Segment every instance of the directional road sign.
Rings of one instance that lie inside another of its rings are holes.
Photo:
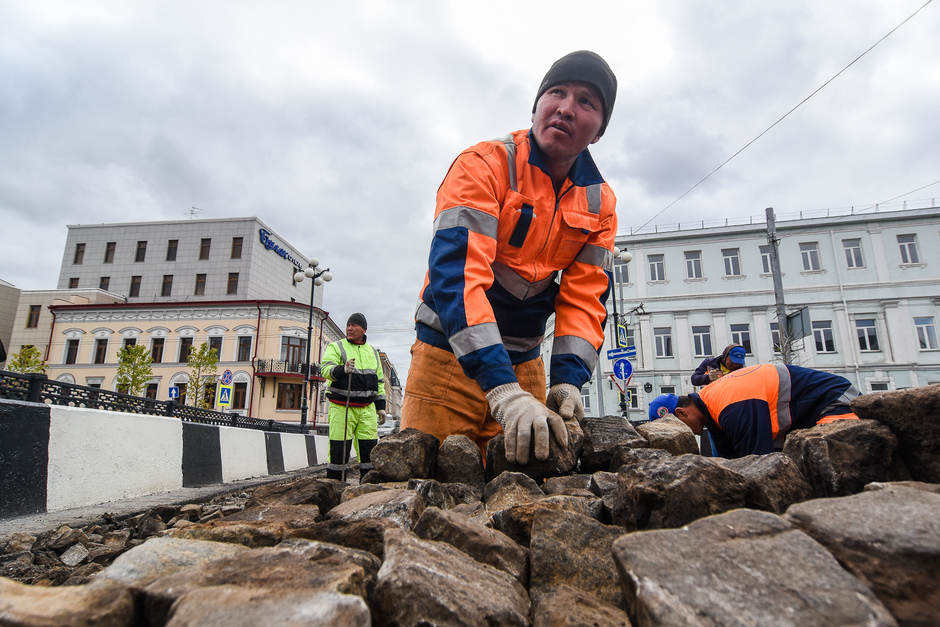
[[[632,375],[633,369],[631,363],[626,359],[618,359],[614,364],[614,373],[616,377],[621,380],[627,380]]]
[[[608,351],[607,354],[608,359],[616,360],[621,358],[636,357],[636,346],[630,346],[628,347],[622,347],[614,349]]]
[[[169,386],[169,398],[174,399],[179,398],[179,387],[175,386],[171,386],[170,388]]]

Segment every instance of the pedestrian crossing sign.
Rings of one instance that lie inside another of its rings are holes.
[[[218,385],[216,404],[221,407],[227,407],[231,406],[232,394],[233,385]]]
[[[623,347],[627,346],[627,329],[625,325],[619,324],[617,325],[618,341],[618,346]]]

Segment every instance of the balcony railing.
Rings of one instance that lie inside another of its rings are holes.
[[[258,359],[255,363],[255,373],[259,375],[268,374],[291,374],[304,375],[305,365],[303,362],[297,362],[267,359]],[[319,364],[310,364],[310,371],[311,378],[319,378],[321,370]]]
[[[287,433],[304,433],[300,425],[246,417],[236,413],[228,413],[182,405],[174,401],[159,401],[106,390],[51,380],[44,374],[22,374],[0,370],[0,399],[15,400],[64,406],[80,407],[131,413],[176,417],[189,422],[254,429]]]

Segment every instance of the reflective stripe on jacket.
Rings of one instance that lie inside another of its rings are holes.
[[[376,410],[384,410],[386,406],[384,375],[378,351],[367,343],[354,344],[345,339],[328,345],[321,362],[321,373],[330,382],[326,397],[333,403],[345,404],[348,398],[350,406],[359,407],[375,403]],[[345,363],[351,358],[355,359],[355,371],[349,374],[345,373]]]
[[[733,371],[691,396],[700,409],[705,409],[707,427],[720,454],[726,457],[737,457],[752,454],[766,454],[782,447],[786,436],[792,430],[812,427],[825,415],[850,413],[849,402],[859,394],[847,379],[830,373],[802,367],[779,364],[763,364]]]
[[[543,157],[529,131],[520,130],[502,139],[479,143],[456,157],[438,192],[428,271],[416,314],[418,339],[454,353],[467,376],[476,380],[484,391],[516,380],[511,365],[537,358],[549,316],[556,315],[550,374],[552,383],[570,383],[580,388],[591,377],[603,339],[617,222],[614,195],[598,171],[587,149],[580,154],[557,197]]]

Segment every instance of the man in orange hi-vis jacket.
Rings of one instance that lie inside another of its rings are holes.
[[[703,427],[707,429],[713,448],[720,457],[734,458],[755,454],[766,454],[782,449],[786,435],[793,430],[808,428],[838,420],[857,419],[849,403],[860,394],[846,378],[830,373],[797,366],[777,364],[765,364],[737,370],[723,376],[700,391],[686,396],[662,395],[652,401],[649,410],[651,420],[672,414],[689,426],[696,435],[702,435]]]
[[[616,97],[616,78],[606,62],[593,52],[578,51],[556,60],[540,84],[533,109],[531,128],[471,147],[456,157],[438,191],[428,270],[416,313],[416,334],[402,412],[401,428],[415,427],[442,440],[453,433],[467,435],[485,452],[486,442],[502,430],[506,437],[506,458],[511,462],[527,464],[532,441],[536,459],[548,459],[550,432],[561,445],[568,444],[564,421],[584,418],[579,389],[591,377],[603,339],[617,221],[614,194],[597,169],[587,148],[605,133]],[[550,371],[551,384],[546,401],[545,369],[539,351],[550,315],[556,315]]]

